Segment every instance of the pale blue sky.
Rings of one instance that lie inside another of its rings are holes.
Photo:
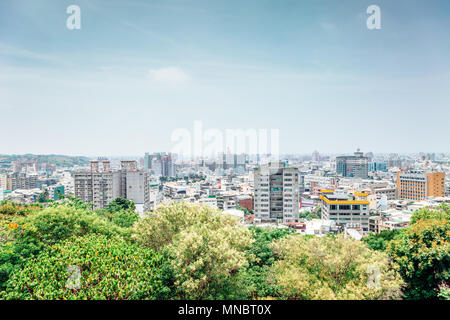
[[[170,134],[177,128],[192,129],[194,120],[201,120],[205,129],[280,128],[281,151],[288,153],[309,153],[316,149],[323,153],[350,153],[359,146],[363,151],[382,152],[449,152],[450,86],[450,1],[380,0],[307,1],[293,0],[191,0],[66,1],[1,0],[0,9],[0,153],[53,153],[91,155],[139,155],[147,151],[171,150]],[[370,31],[366,26],[366,9],[371,3],[381,6],[382,29]],[[68,30],[66,9],[71,3],[81,7],[81,30]]]

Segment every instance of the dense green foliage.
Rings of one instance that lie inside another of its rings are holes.
[[[276,228],[246,227],[240,224],[235,217],[225,214],[211,207],[184,203],[175,203],[158,207],[155,211],[139,217],[133,202],[125,199],[116,199],[103,209],[92,211],[92,204],[86,204],[78,199],[70,198],[63,201],[32,205],[21,205],[6,201],[0,202],[0,298],[5,299],[401,299],[449,299],[449,237],[448,206],[417,211],[409,228],[403,230],[385,231],[358,241],[337,236],[320,237],[300,235],[290,228]],[[74,270],[80,270],[79,282],[73,282]]]
[[[411,218],[411,224],[415,224],[417,221],[422,220],[441,220],[445,219],[450,222],[450,206],[444,203],[439,206],[439,207],[431,209],[432,208],[424,208],[419,210],[415,212]]]
[[[275,252],[281,257],[274,265],[274,273],[281,290],[283,298],[289,298],[314,300],[321,299],[333,300],[338,299],[352,300],[379,299],[400,299],[401,293],[402,279],[396,270],[396,266],[390,263],[387,255],[381,252],[370,250],[360,241],[345,238],[341,235],[336,237],[310,237],[292,236],[284,238],[274,243]]]
[[[388,248],[388,253],[400,267],[400,273],[408,286],[404,293],[408,299],[437,299],[441,289],[450,286],[450,221],[446,219],[439,220],[431,219],[425,220],[417,220],[406,232],[404,236],[397,240],[390,242]]]
[[[363,238],[362,240],[367,243],[368,247],[373,250],[384,251],[387,249],[387,244],[394,239],[399,237],[404,231],[404,229],[396,229],[392,230],[384,230],[379,233],[374,234],[372,233],[367,237]]]
[[[10,201],[4,200],[0,202],[0,215],[21,216],[25,216],[34,212],[40,211],[43,207],[42,205],[38,204],[18,204]]]
[[[105,208],[97,210],[96,211],[97,214],[104,217],[115,224],[121,227],[128,228],[132,226],[139,218],[139,214],[135,210],[135,206],[134,202],[123,198],[118,198],[109,203]]]
[[[28,261],[21,270],[12,276],[3,295],[7,299],[160,299],[167,296],[169,289],[165,286],[163,276],[164,268],[160,268],[163,263],[162,257],[152,251],[127,242],[118,237],[109,238],[103,235],[90,234],[85,236],[72,238],[51,247],[41,253],[34,259]],[[77,286],[77,273],[79,274],[80,280]],[[76,281],[70,281],[73,273]]]
[[[49,199],[49,193],[48,189],[45,189],[44,191],[40,193],[37,199],[37,202],[40,203],[44,203],[48,201]]]
[[[278,287],[275,281],[275,278],[271,268],[274,263],[277,259],[271,245],[273,241],[295,233],[292,229],[283,228],[281,229],[250,227],[250,228],[254,241],[248,252],[250,262],[249,266],[246,272],[246,286],[249,298],[268,297],[275,297],[279,295]]]
[[[450,275],[450,206],[443,204],[436,208],[424,208],[417,211],[412,215],[410,227],[406,229],[386,231],[367,237],[363,239],[371,249],[385,251],[397,266],[400,273],[406,285],[404,292],[405,299],[449,299]]]
[[[153,213],[140,220],[134,229],[134,238],[143,245],[152,249],[165,252],[171,266],[176,297],[187,299],[226,299],[245,298],[245,293],[239,289],[242,285],[242,275],[240,271],[248,265],[247,250],[253,241],[249,230],[243,226],[232,216],[220,213],[214,207],[193,205],[185,203],[177,203],[170,206],[161,206]]]
[[[242,207],[238,205],[236,208],[238,210],[239,210],[243,211],[245,216],[250,215],[253,213],[246,208]]]
[[[5,235],[5,241],[0,242],[0,289],[4,288],[11,273],[21,267],[29,259],[38,254],[47,247],[73,236],[81,236],[91,233],[103,234],[109,236],[120,234],[126,235],[125,231],[109,223],[98,216],[72,207],[63,206],[55,208],[48,208],[27,216],[19,221],[17,220],[13,221],[18,227],[4,231]]]
[[[299,218],[305,220],[309,220],[307,221],[314,219],[321,219],[321,207],[319,206],[317,207],[314,208],[314,209],[310,211],[306,211],[302,212],[299,214]]]

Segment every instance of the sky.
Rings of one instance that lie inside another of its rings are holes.
[[[304,154],[317,150],[322,153],[351,153],[359,147],[363,152],[449,152],[450,86],[450,1],[446,0],[341,0],[126,0],[70,0],[1,0],[0,8],[0,154],[58,154],[94,156],[141,155],[145,152],[170,151],[174,145],[172,133],[183,128],[192,133],[195,121],[200,121],[204,129],[214,129],[223,132],[227,129],[279,129],[279,152]],[[370,5],[379,5],[381,12],[381,30],[368,30],[366,22],[370,15],[366,11]],[[66,25],[69,15],[66,10],[69,5],[79,5],[82,29],[69,30]]]

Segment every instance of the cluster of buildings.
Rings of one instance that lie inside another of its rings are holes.
[[[41,164],[33,160],[21,160],[10,163],[3,162],[3,166],[0,169],[0,200],[6,199],[24,203],[29,203],[36,202],[41,193],[47,190],[49,199],[56,200],[68,191],[72,191],[73,187],[73,182],[69,172],[64,168],[57,170],[55,166],[48,163]]]
[[[98,158],[85,167],[59,168],[49,164],[41,164],[31,161],[16,162],[9,167],[0,166],[0,200],[5,198],[25,202],[34,202],[44,189],[49,193],[48,198],[56,201],[68,194],[93,204],[94,209],[103,208],[119,196],[135,202],[138,213],[154,210],[158,205],[175,201],[184,201],[212,206],[238,217],[246,224],[292,228],[301,233],[320,236],[330,233],[343,233],[356,239],[370,233],[407,227],[414,211],[427,206],[437,206],[443,202],[450,203],[449,190],[450,158],[446,155],[424,154],[408,155],[363,153],[359,149],[352,155],[322,155],[315,151],[309,156],[287,155],[275,161],[270,155],[253,155],[222,153],[213,159],[200,159],[182,160],[169,153],[146,153],[141,159],[131,160]]]
[[[158,177],[164,176],[165,177],[175,177],[176,168],[171,154],[163,153],[154,153],[152,154],[146,153],[143,160],[143,169],[150,170],[152,174]]]
[[[149,210],[150,204],[150,194],[149,175],[147,170],[139,170],[137,167],[137,161],[130,161],[124,160],[120,161],[120,169],[111,169],[111,162],[108,160],[93,160],[90,164],[90,170],[82,171],[78,171],[74,173],[74,193],[75,197],[81,199],[85,202],[93,204],[93,209],[100,209],[106,207],[109,203],[117,198],[125,198],[134,201],[137,209],[141,214]]]

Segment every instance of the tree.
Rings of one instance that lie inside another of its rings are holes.
[[[135,225],[133,237],[141,244],[155,250],[162,250],[168,258],[172,270],[174,286],[178,297],[188,299],[208,299],[243,298],[243,290],[240,290],[242,275],[241,271],[248,263],[246,251],[253,241],[248,229],[239,224],[234,217],[222,214],[212,207],[181,203],[175,203],[168,206],[160,206],[152,213],[143,218]]]
[[[130,210],[122,210],[114,213],[112,218],[111,221],[118,226],[125,228],[127,228],[132,227],[135,222],[139,220],[139,215],[137,212]]]
[[[277,259],[272,247],[272,242],[292,234],[296,231],[286,228],[272,228],[250,227],[249,230],[251,231],[254,241],[248,252],[249,266],[245,273],[247,297],[250,298],[274,297],[279,296],[279,289],[274,280],[274,275],[271,268],[273,264]]]
[[[370,250],[361,241],[346,239],[341,236],[335,237],[315,237],[309,238],[299,235],[294,235],[275,242],[274,247],[276,253],[280,256],[280,260],[274,263],[274,273],[278,284],[281,288],[282,297],[292,299],[303,299],[310,300],[323,299],[338,300],[343,299],[347,300],[382,299],[397,299],[401,297],[401,290],[402,280],[394,265],[389,263],[388,256],[384,253]]]
[[[49,198],[49,192],[47,188],[43,191],[43,192],[39,194],[37,201],[40,203],[43,203],[48,202]]]
[[[132,226],[139,218],[139,214],[135,210],[135,205],[133,201],[123,198],[117,198],[109,203],[106,207],[101,209],[95,210],[96,213],[117,225],[124,228],[128,228]]]
[[[135,204],[133,201],[123,198],[119,197],[109,203],[105,208],[106,211],[110,213],[118,212],[122,210],[130,210],[134,211],[136,208],[135,209]]]
[[[422,220],[423,216],[409,227],[403,236],[399,239],[392,241],[388,244],[388,253],[399,266],[399,270],[407,285],[405,292],[406,299],[437,299],[440,292],[440,288],[450,286],[450,225],[449,220],[445,219],[438,220],[434,218]]]
[[[238,205],[236,208],[238,210],[239,210],[243,211],[245,216],[250,215],[253,213],[251,212],[246,208],[242,207]]]
[[[433,209],[428,207],[424,208],[418,210],[412,215],[410,223],[411,225],[416,223],[417,221],[422,220],[429,220],[427,219],[440,220],[445,219],[450,222],[450,206],[444,203],[443,203],[437,208],[433,208]]]
[[[125,241],[119,237],[109,238],[103,235],[90,234],[82,237],[73,237],[55,245],[42,252],[34,260],[29,260],[21,270],[14,274],[8,282],[5,292],[0,296],[4,299],[72,299],[159,299],[166,298],[171,289],[166,287],[163,272],[164,259],[161,255]]]
[[[373,250],[384,251],[388,248],[387,247],[388,242],[400,237],[400,235],[404,233],[406,229],[396,229],[392,230],[384,230],[379,233],[373,234],[375,233],[371,233],[368,237],[364,237],[362,240],[367,244],[369,248]]]
[[[72,196],[67,196],[67,199],[61,202],[53,202],[49,203],[48,207],[51,208],[67,207],[74,208],[78,210],[82,210],[86,212],[94,207],[92,203],[84,203],[82,199],[76,198]]]
[[[16,228],[10,231],[10,235],[13,240],[6,245],[0,246],[0,290],[4,287],[11,274],[22,267],[27,260],[37,255],[48,247],[73,236],[83,236],[89,233],[102,234],[109,237],[119,235],[128,236],[127,232],[88,211],[77,209],[73,207],[63,205],[59,207],[53,207],[42,210],[26,216]]]

